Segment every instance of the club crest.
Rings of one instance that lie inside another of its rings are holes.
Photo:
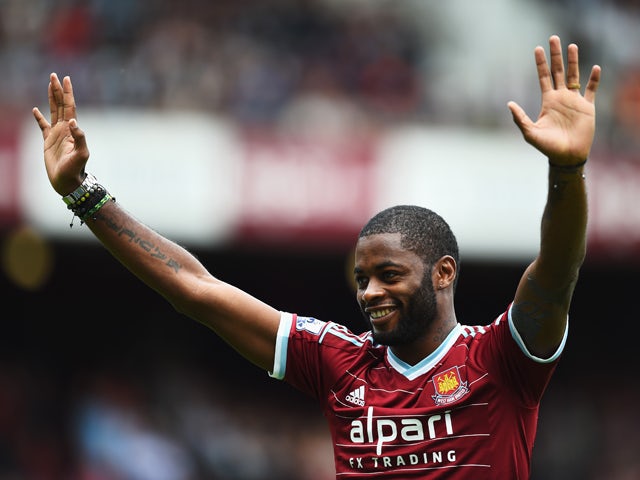
[[[432,397],[437,405],[447,405],[456,402],[466,395],[469,391],[468,382],[462,380],[460,372],[457,366],[455,366],[433,376],[432,379],[434,386],[435,393]]]

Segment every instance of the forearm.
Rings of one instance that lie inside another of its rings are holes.
[[[116,202],[108,202],[91,218],[85,220],[86,224],[104,247],[128,269],[145,283],[163,296],[179,310],[184,311],[188,296],[189,286],[194,283],[193,279],[210,277],[203,265],[187,250],[167,239],[134,218]]]
[[[538,256],[527,269],[522,277],[515,296],[512,314],[516,327],[530,351],[539,357],[546,358],[555,352],[565,333],[567,316],[572,296],[578,277],[579,269],[583,262],[586,251],[587,199],[583,167],[574,170],[550,167],[548,176],[549,182],[549,190],[541,224],[540,250]]]
[[[278,311],[248,294],[212,276],[195,256],[182,247],[162,236],[134,218],[115,202],[108,202],[93,217],[86,220],[86,224],[112,255],[134,274],[170,302],[176,310],[209,327],[245,357],[265,370],[272,368],[276,333],[278,328],[280,315]]]
[[[583,166],[575,168],[559,168],[550,166],[548,177],[548,196],[541,223],[541,237],[540,250],[536,267],[538,275],[550,283],[550,287],[562,289],[576,281],[579,268],[583,262],[586,252],[586,235],[588,212],[586,184]]]

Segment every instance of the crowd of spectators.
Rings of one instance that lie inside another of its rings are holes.
[[[637,1],[606,1],[540,0],[536,2],[493,0],[474,6],[457,2],[384,1],[282,0],[247,1],[162,0],[0,0],[0,62],[3,66],[3,108],[21,113],[42,101],[43,85],[50,70],[74,76],[77,97],[82,106],[165,109],[194,109],[218,114],[247,125],[297,124],[301,112],[335,110],[355,122],[415,121],[492,126],[510,124],[505,102],[512,98],[534,111],[538,102],[534,75],[523,76],[523,69],[530,69],[531,59],[521,53],[532,49],[531,39],[542,42],[552,32],[581,44],[584,64],[601,63],[606,71],[600,94],[600,134],[609,146],[626,150],[637,147],[639,59],[635,46],[639,43],[640,6]],[[478,22],[478,15],[486,15],[486,21]]]
[[[196,109],[222,114],[243,123],[272,122],[305,93],[320,93],[328,98],[379,110],[381,115],[412,115],[420,108],[421,98],[417,69],[424,55],[418,33],[393,12],[372,10],[357,16],[344,16],[318,1],[278,1],[254,2],[241,1],[93,0],[3,0],[0,57],[5,68],[4,89],[13,93],[2,101],[20,110],[42,98],[43,84],[50,70],[75,77],[76,94],[83,107],[96,106],[139,108]]]
[[[2,107],[21,113],[42,99],[43,83],[50,71],[73,75],[78,99],[84,107],[195,109],[220,114],[243,124],[258,125],[297,124],[302,113],[335,110],[328,123],[340,112],[351,124],[394,121],[448,122],[486,126],[504,125],[510,121],[505,108],[506,100],[516,98],[532,109],[536,108],[535,84],[523,82],[522,69],[531,62],[517,53],[521,63],[505,62],[501,52],[487,49],[532,48],[516,35],[530,30],[558,33],[581,44],[584,64],[602,63],[606,72],[600,95],[600,135],[611,148],[627,150],[637,147],[640,128],[637,116],[640,57],[638,53],[640,10],[639,2],[593,0],[587,3],[568,0],[540,0],[533,5],[492,0],[478,10],[451,2],[371,2],[316,0],[221,1],[189,0],[2,0],[0,11],[0,60],[3,66],[3,90]],[[477,22],[477,14],[490,14],[490,23]],[[519,11],[523,20],[520,26],[511,20]],[[486,59],[474,50],[491,52]]]

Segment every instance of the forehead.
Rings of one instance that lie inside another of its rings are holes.
[[[415,253],[402,247],[400,233],[384,233],[371,235],[358,239],[355,250],[355,266],[356,270],[376,266],[387,263],[391,263],[403,265],[412,265],[416,263],[422,264],[421,258]]]

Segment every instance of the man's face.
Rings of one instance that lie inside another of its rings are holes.
[[[406,345],[424,336],[436,317],[437,311],[435,292],[431,281],[431,272],[426,269],[421,258],[416,254],[401,247],[401,237],[399,233],[373,235],[359,239],[356,247],[354,272],[357,289],[357,299],[366,321],[370,324],[374,339],[379,343],[391,346]]]

